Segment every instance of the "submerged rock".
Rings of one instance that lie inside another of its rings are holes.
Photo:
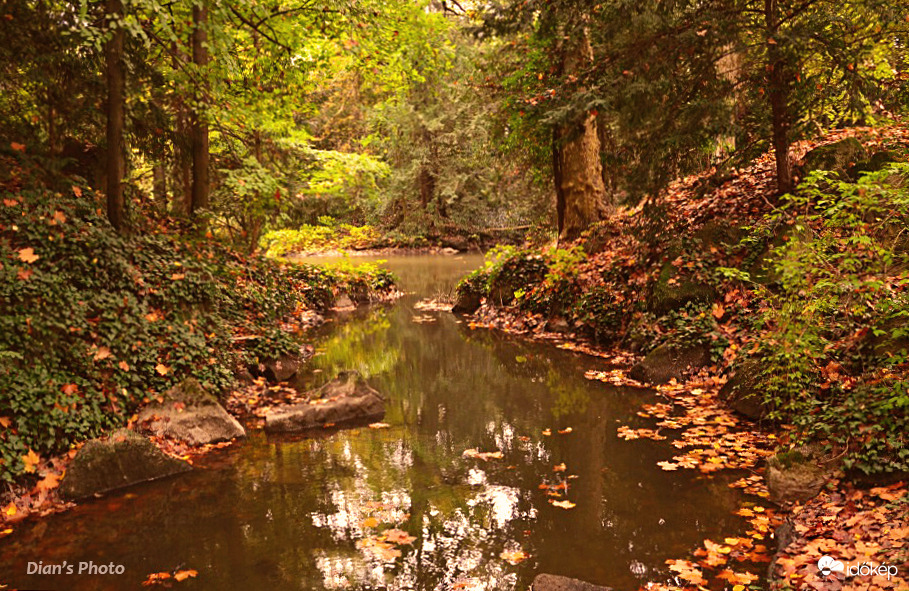
[[[380,394],[368,385],[363,377],[357,371],[347,371],[341,373],[333,380],[312,393],[308,402],[275,408],[272,412],[266,415],[265,430],[269,432],[297,432],[329,425],[376,420],[384,416],[384,402]]]
[[[613,591],[608,587],[596,585],[583,581],[562,576],[547,574],[539,574],[534,579],[531,587],[532,591]]]
[[[630,377],[638,381],[653,384],[664,384],[674,379],[681,381],[689,370],[697,370],[710,362],[710,350],[707,345],[677,346],[679,345],[662,344],[646,355],[644,359],[633,367],[629,373]]]
[[[164,454],[148,438],[129,430],[123,429],[115,432],[106,439],[94,439],[87,442],[79,451],[68,468],[60,487],[61,496],[70,499],[80,499],[139,483],[158,479],[189,471],[193,467],[188,463]]]
[[[143,432],[162,437],[167,437],[193,445],[203,445],[245,437],[246,433],[242,425],[221,406],[213,395],[205,390],[195,379],[189,378],[166,393],[163,402],[147,406],[139,413],[138,426]]]

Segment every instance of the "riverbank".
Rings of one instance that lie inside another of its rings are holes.
[[[392,275],[374,265],[326,269],[310,265],[284,264],[258,256],[246,256],[194,231],[186,232],[179,220],[137,214],[132,235],[117,235],[102,214],[102,196],[75,180],[50,174],[26,156],[3,157],[0,185],[0,424],[0,480],[5,486],[0,498],[4,523],[0,536],[10,534],[9,525],[35,513],[44,514],[69,507],[55,493],[71,459],[84,442],[132,423],[142,407],[157,401],[191,377],[216,398],[224,398],[240,379],[268,373],[275,362],[303,355],[303,334],[323,322],[323,315],[334,306],[384,301],[398,297]],[[169,454],[181,456],[211,449],[176,448],[158,441]]]
[[[709,473],[724,467],[748,469],[754,478],[746,483],[757,496],[754,507],[741,506],[742,515],[763,516],[749,543],[762,546],[743,578],[727,573],[725,557],[740,552],[747,567],[749,547],[708,539],[694,554],[671,565],[682,585],[718,584],[749,585],[762,574],[777,542],[770,534],[786,515],[798,523],[800,512],[789,513],[828,487],[841,491],[851,479],[871,484],[899,480],[907,474],[907,344],[902,328],[907,311],[905,231],[909,217],[905,195],[907,132],[903,126],[846,129],[795,147],[803,183],[794,196],[779,200],[773,193],[772,159],[766,155],[745,168],[721,174],[714,171],[675,182],[656,204],[618,211],[576,243],[548,249],[499,248],[491,253],[485,267],[462,280],[453,309],[471,315],[471,324],[558,342],[579,350],[604,348],[615,365],[589,376],[616,384],[657,386],[668,405],[640,411],[652,424],[620,427],[619,436],[661,438],[681,428],[680,448],[693,441],[696,449],[659,464],[665,470],[691,469]],[[854,540],[796,528],[796,536],[783,548],[797,549],[814,540],[832,556],[893,560],[892,554],[861,553],[859,548],[901,548],[897,534],[867,531]],[[776,560],[771,570],[775,584],[798,589],[812,582],[803,576],[808,561],[787,563]],[[900,483],[886,493],[902,508],[888,515],[905,515],[907,491]],[[848,502],[842,493],[826,503],[828,522]],[[868,495],[869,511],[890,502]],[[883,531],[899,533],[898,523],[882,523]],[[769,520],[771,497],[782,510]],[[905,585],[905,579],[893,579],[881,588]]]

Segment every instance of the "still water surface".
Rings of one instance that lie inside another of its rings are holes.
[[[24,589],[83,590],[139,589],[147,574],[179,568],[198,570],[198,577],[175,585],[184,590],[333,590],[337,589],[442,590],[457,589],[524,590],[537,572],[561,574],[625,590],[635,589],[645,580],[668,580],[665,559],[686,557],[701,540],[742,532],[744,523],[733,515],[740,497],[721,480],[704,480],[689,471],[664,472],[654,464],[675,454],[668,441],[621,441],[615,434],[619,424],[645,424],[634,415],[640,404],[654,400],[652,392],[613,387],[584,379],[584,370],[597,366],[599,360],[482,330],[473,330],[452,314],[416,311],[419,299],[449,292],[459,277],[482,262],[481,256],[395,256],[387,261],[409,295],[395,304],[332,320],[318,335],[310,382],[316,386],[344,369],[358,369],[387,399],[386,428],[340,431],[309,439],[273,437],[254,430],[246,441],[206,457],[193,473],[137,487],[77,506],[67,513],[20,525],[14,534],[0,541],[0,583]],[[28,561],[51,563],[90,561],[125,565],[123,576],[26,576]],[[401,548],[401,556],[385,561],[362,542],[394,526],[416,538]],[[567,498],[577,505],[568,511],[548,504],[542,481],[554,483],[571,474]],[[504,458],[485,461],[462,457],[466,449],[502,450]],[[503,552],[525,552],[529,557],[515,566],[499,557]],[[564,463],[566,472],[554,472],[552,467]],[[571,434],[556,433],[571,426]]]

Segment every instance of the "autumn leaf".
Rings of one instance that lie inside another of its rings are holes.
[[[68,395],[72,395],[78,392],[78,385],[70,383],[63,385],[61,389],[64,394]]]
[[[155,366],[156,371],[159,375],[164,376],[168,374],[171,368],[163,364],[160,363]]]
[[[16,142],[11,142],[10,145],[11,149],[15,151],[21,152],[25,152],[26,148],[27,147],[23,144]]]
[[[125,361],[121,360],[118,364],[118,366],[121,370],[125,371],[129,371],[131,369],[130,368],[129,364]]]
[[[520,550],[515,551],[504,551],[500,553],[500,557],[507,562],[512,565],[516,565],[525,560],[529,557],[526,553]]]
[[[149,574],[145,581],[142,582],[142,586],[146,586],[147,587],[160,584],[163,582],[172,578],[170,573],[166,572],[161,572],[157,573]]]
[[[94,361],[100,361],[107,358],[111,357],[112,353],[108,347],[103,346],[98,348],[94,355]]]
[[[381,422],[375,422],[377,423],[372,423],[368,425],[369,428],[374,429],[383,429],[390,428],[391,425],[387,423]]]
[[[14,502],[9,503],[3,510],[4,515],[8,517],[14,517],[18,512],[18,508]]]
[[[550,500],[551,504],[556,507],[568,510],[573,508],[577,505],[567,500],[560,501],[556,501]]]
[[[53,215],[52,221],[56,224],[64,224],[67,219],[65,213],[61,211],[56,210]]]
[[[72,187],[72,191],[74,195],[78,198],[82,197],[82,191],[80,187],[73,185]]]
[[[189,578],[195,578],[198,573],[196,570],[182,570],[176,572],[173,577],[176,581],[181,582]]]
[[[24,248],[18,250],[18,259],[24,262],[29,264],[33,263],[39,259],[39,255],[35,254],[34,249],[30,247]]]
[[[9,427],[11,423],[11,419],[8,417],[4,416],[0,416],[0,425],[4,428],[9,428]]]
[[[177,280],[181,280],[185,278],[185,274],[183,273],[173,273],[170,278],[175,281]]]
[[[416,537],[410,535],[405,531],[398,529],[388,529],[383,531],[383,534],[388,542],[391,542],[397,544],[412,544],[412,542],[416,540]]]
[[[54,472],[48,472],[45,477],[36,484],[36,489],[39,491],[49,491],[58,487],[60,475]]]
[[[30,447],[28,453],[21,458],[25,466],[24,468],[24,472],[29,473],[33,473],[36,471],[37,465],[40,461],[40,458]]]
[[[365,528],[373,528],[379,525],[379,521],[374,517],[368,517],[361,522],[361,526]]]
[[[568,427],[564,429],[558,431],[559,434],[568,434],[572,432],[573,431],[572,427]]]
[[[715,319],[720,320],[725,314],[725,309],[723,305],[719,303],[715,303],[712,307],[711,312]]]

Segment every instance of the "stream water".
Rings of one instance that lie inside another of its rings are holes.
[[[676,455],[668,441],[617,439],[617,426],[645,424],[634,414],[641,404],[655,399],[652,392],[612,387],[582,376],[600,360],[482,330],[473,330],[452,314],[415,311],[416,301],[450,291],[457,278],[483,262],[480,256],[396,256],[387,261],[409,295],[394,304],[334,319],[318,333],[310,380],[316,386],[344,369],[358,369],[387,398],[386,429],[360,429],[332,432],[318,438],[273,437],[253,430],[247,440],[206,457],[192,473],[136,487],[79,505],[69,512],[20,524],[12,535],[0,540],[0,581],[18,589],[91,590],[139,589],[147,574],[179,568],[198,570],[198,577],[174,585],[185,590],[256,590],[385,589],[389,590],[526,589],[535,574],[547,571],[625,590],[636,589],[643,581],[669,579],[665,559],[686,557],[701,540],[743,532],[745,522],[733,515],[740,497],[720,478],[705,480],[690,471],[663,472],[654,463]],[[27,575],[28,562],[59,563],[123,564],[124,575]],[[377,555],[369,540],[395,526],[416,538],[400,547],[401,556]],[[541,482],[568,482],[567,499],[576,505],[568,510],[551,505]],[[466,449],[503,452],[504,458],[484,460],[462,457]],[[512,565],[500,555],[520,551],[529,557]],[[552,470],[564,462],[565,472]]]

